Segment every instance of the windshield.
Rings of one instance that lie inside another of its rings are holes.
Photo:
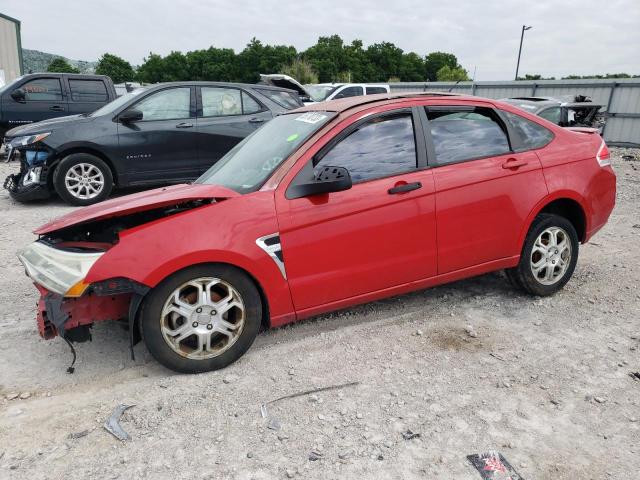
[[[257,190],[267,179],[275,169],[295,151],[307,139],[329,121],[336,114],[332,112],[306,112],[295,114],[289,114],[278,116],[254,132],[237,145],[198,179],[195,183],[220,185],[231,189],[239,193],[247,193]]]
[[[320,85],[305,85],[305,89],[309,92],[312,100],[316,102],[320,102],[326,100],[327,97],[336,90],[340,86]]]
[[[146,90],[145,88],[138,88],[130,92],[125,94],[121,96],[90,114],[89,116],[94,117],[112,113],[120,107],[125,104],[133,98]]]

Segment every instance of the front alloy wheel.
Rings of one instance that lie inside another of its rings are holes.
[[[242,298],[238,291],[228,283],[218,278],[202,277],[185,283],[173,291],[165,303],[160,319],[163,338],[174,352],[187,358],[202,360],[218,356],[232,346],[243,333],[245,310]]]
[[[187,268],[170,276],[153,289],[144,300],[140,315],[142,335],[149,351],[161,364],[173,370],[184,373],[199,373],[223,368],[240,358],[252,344],[258,333],[262,318],[262,302],[255,284],[244,272],[232,266],[217,264],[205,264]]]
[[[72,205],[85,206],[100,202],[108,197],[113,187],[113,175],[108,165],[101,159],[93,155],[84,153],[77,153],[65,157],[55,168],[53,175],[53,183],[55,190],[61,198]]]

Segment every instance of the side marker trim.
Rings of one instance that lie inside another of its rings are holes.
[[[256,238],[256,244],[269,255],[276,264],[285,280],[288,279],[287,278],[283,255],[280,241],[279,232]]]

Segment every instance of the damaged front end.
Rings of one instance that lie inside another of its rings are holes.
[[[205,197],[195,195],[190,191],[198,188],[185,185],[160,189],[135,195],[127,202],[121,198],[79,210],[40,228],[37,232],[40,238],[22,250],[18,256],[27,274],[34,282],[40,294],[38,304],[37,321],[39,334],[46,340],[60,335],[71,347],[71,342],[81,342],[91,340],[90,329],[94,323],[107,320],[118,321],[129,328],[131,352],[133,358],[133,347],[141,338],[135,326],[136,317],[143,298],[149,290],[148,286],[127,278],[119,277],[115,271],[113,277],[87,279],[92,267],[117,247],[124,232],[155,221],[214,203],[217,196]],[[143,205],[141,198],[154,198]],[[137,197],[140,204],[130,203]],[[124,203],[131,206],[127,209]]]
[[[134,319],[142,298],[149,288],[125,278],[119,278],[88,284],[84,280],[89,269],[104,253],[107,249],[104,245],[90,242],[62,242],[54,246],[43,239],[31,244],[19,254],[19,259],[24,266],[27,274],[34,282],[40,294],[40,298],[38,302],[37,323],[40,336],[45,339],[51,339],[59,335],[68,342],[82,342],[91,340],[90,328],[95,322],[109,320],[121,321],[132,324],[128,319]],[[139,339],[132,335],[131,346]]]
[[[23,202],[40,199],[46,199],[51,195],[48,186],[48,178],[49,170],[48,161],[53,158],[54,152],[42,142],[50,133],[42,134],[32,135],[11,139],[8,143],[8,153],[7,162],[17,158],[20,163],[20,169],[18,173],[7,176],[4,182],[4,187],[14,199]]]

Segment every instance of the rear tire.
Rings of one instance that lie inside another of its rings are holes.
[[[571,222],[565,218],[554,214],[540,214],[534,220],[526,237],[518,266],[505,271],[512,284],[530,294],[540,296],[547,296],[552,295],[562,288],[570,279],[575,269],[579,251],[579,240],[575,229]]]
[[[55,169],[53,177],[53,184],[56,192],[67,203],[78,206],[85,206],[100,202],[108,197],[113,187],[113,175],[108,165],[102,160],[96,156],[84,153],[70,154],[62,160]]]
[[[151,291],[144,302],[141,313],[141,330],[144,341],[153,357],[167,368],[182,373],[198,373],[221,369],[236,361],[250,348],[260,330],[262,315],[262,305],[260,295],[253,281],[243,271],[228,265],[210,264],[190,267],[167,278]]]

